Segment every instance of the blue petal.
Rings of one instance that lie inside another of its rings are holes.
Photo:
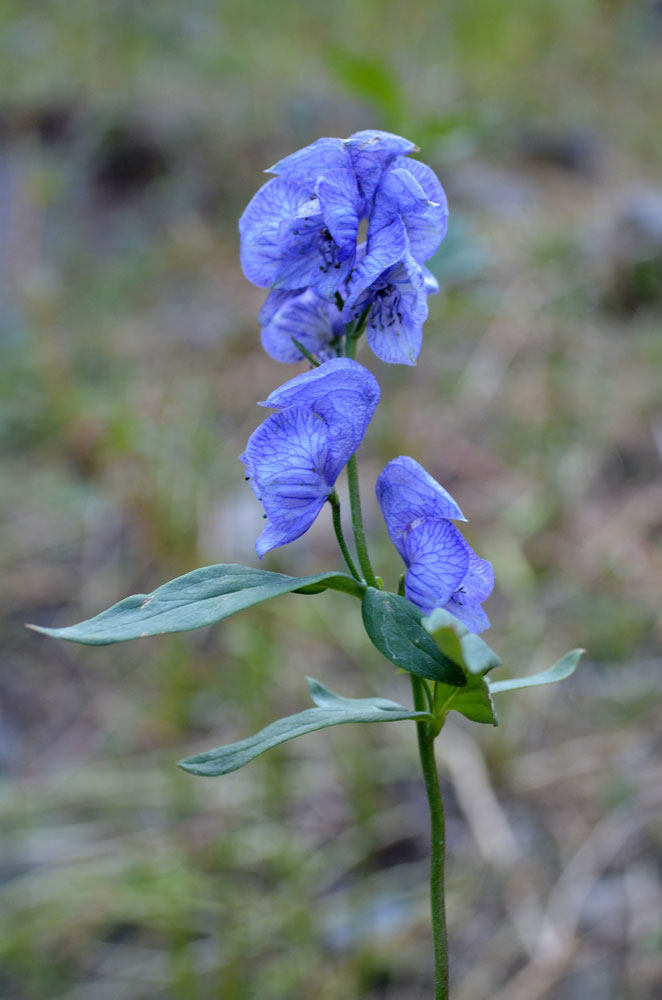
[[[443,607],[454,615],[473,633],[478,634],[490,627],[490,621],[487,615],[480,605],[461,604],[455,597],[451,597],[451,599],[444,604],[439,606]],[[456,597],[460,598],[463,596],[459,593]]]
[[[418,161],[401,158],[382,176],[375,198],[374,208],[370,223],[371,227],[379,229],[386,225],[395,217],[400,216],[405,224],[409,241],[410,251],[417,261],[424,261],[435,253],[446,233],[448,213],[446,196],[434,172],[428,167]]]
[[[412,255],[419,261],[425,261],[435,253],[446,234],[448,222],[448,205],[446,195],[434,171],[428,166],[420,161],[404,158],[396,164],[410,173],[423,190],[428,200],[428,207],[420,214],[413,214],[405,219]]]
[[[324,137],[284,158],[268,169],[267,173],[273,173],[303,186],[312,191],[319,176],[326,171],[351,166],[348,155],[341,138]]]
[[[373,352],[384,362],[398,364],[414,365],[420,351],[422,340],[422,327],[428,315],[427,296],[421,269],[407,254],[404,262],[388,271],[381,289],[377,290],[366,324],[366,339]]]
[[[269,310],[263,309],[260,315],[270,315],[261,332],[262,344],[267,353],[278,362],[292,363],[302,361],[304,357],[291,339],[296,339],[311,353],[322,359],[330,358],[334,353],[331,345],[344,334],[344,325],[336,304],[318,296],[312,290],[308,289],[300,293],[271,292],[275,297]]]
[[[275,289],[270,291],[258,315],[258,321],[261,326],[265,326],[272,320],[285,304],[303,292],[304,288],[297,290]]]
[[[374,217],[379,217],[380,212],[385,204],[390,202],[391,210],[402,217],[412,214],[419,214],[426,211],[429,207],[430,203],[426,193],[410,171],[402,167],[394,165],[387,170],[380,181],[378,196],[375,200]]]
[[[329,431],[329,444],[334,465],[340,462],[340,469],[346,463],[361,442],[379,400],[380,391],[376,378],[358,362],[345,358],[333,358],[315,369],[295,377],[273,392],[261,405],[285,409],[306,407],[323,420]]]
[[[348,293],[343,312],[344,322],[350,322],[360,316],[369,303],[370,288],[393,266],[401,261],[407,251],[408,244],[405,226],[400,219],[396,218],[389,225],[370,234],[365,253],[363,257],[355,268],[348,283]]]
[[[265,184],[250,201],[239,222],[241,241],[241,261],[246,278],[261,287],[268,287],[274,284],[283,269],[283,256],[287,251],[286,240],[293,221],[308,200],[299,187],[279,178],[275,178]],[[298,285],[294,284],[284,287],[301,288],[307,284],[308,274],[304,271]]]
[[[363,130],[354,134],[344,141],[344,146],[349,152],[360,190],[369,209],[383,171],[395,158],[416,150],[416,146],[408,140],[400,136],[377,130]]]
[[[269,522],[256,543],[256,550],[260,558],[270,549],[290,542],[301,536],[314,521],[333,487],[335,479],[328,476],[329,457],[328,438],[326,426],[308,410],[292,409],[269,416],[251,435],[241,459],[247,469],[251,487],[262,503]]]
[[[404,549],[403,534],[412,522],[425,518],[466,520],[455,500],[418,462],[407,456],[401,456],[390,461],[379,475],[376,485],[376,494],[391,540],[402,556]]]
[[[267,399],[257,405],[282,409],[294,406],[298,407],[305,406],[320,414],[319,406],[326,398],[343,389],[351,391],[363,398],[366,409],[372,414],[379,400],[380,392],[376,378],[363,366],[354,360],[346,358],[335,358],[326,362],[314,370],[297,375],[272,392]]]
[[[440,289],[439,284],[437,279],[428,268],[422,265],[422,269],[425,289],[427,295],[434,294],[439,294]]]
[[[239,230],[242,240],[250,240],[259,232],[266,228],[276,226],[282,221],[296,216],[300,207],[309,199],[299,186],[278,178],[273,178],[264,184],[255,194],[244,211],[239,221]]]
[[[493,568],[490,562],[479,558],[470,548],[470,559],[467,573],[460,587],[443,606],[457,617],[474,633],[480,633],[490,626],[490,621],[480,605],[491,594],[494,584],[494,575]]]
[[[481,603],[489,597],[494,587],[494,573],[492,565],[489,561],[479,558],[472,549],[468,573],[463,583],[463,587],[469,601],[473,603]]]
[[[331,235],[340,249],[339,259],[344,260],[351,256],[353,265],[360,219],[361,199],[353,172],[348,169],[335,169],[327,172],[319,180],[316,186],[316,191],[324,221]]]
[[[409,568],[405,578],[405,595],[425,613],[429,613],[435,606],[445,603],[461,585],[469,566],[471,550],[459,531],[449,520],[426,518],[416,523],[405,536],[403,547],[404,559]]]

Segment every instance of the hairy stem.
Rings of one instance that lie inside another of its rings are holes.
[[[340,504],[337,494],[333,491],[328,497],[328,501],[331,505],[334,530],[344,559],[351,574],[357,581],[361,582],[361,577],[356,567],[348,547],[344,534],[341,521]]]
[[[444,881],[445,841],[445,825],[442,798],[434,752],[434,731],[432,723],[422,721],[416,723],[420,761],[429,805],[431,837],[430,893],[435,969],[435,985],[434,1000],[449,1000],[447,931],[446,927]],[[427,701],[422,680],[411,674],[414,702],[417,711],[427,711]]]

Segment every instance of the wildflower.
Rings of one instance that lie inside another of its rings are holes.
[[[427,296],[438,292],[439,288],[436,280],[429,270],[415,260],[410,252],[405,224],[401,218],[395,218],[392,223],[368,238],[367,250],[355,269],[348,284],[348,294],[342,315],[346,322],[355,321],[367,310],[366,338],[373,352],[384,362],[415,365],[422,343],[422,328],[428,314]]]
[[[271,415],[253,432],[241,457],[251,488],[264,507],[267,524],[256,543],[256,550],[260,558],[269,550],[297,539],[311,526],[331,492],[341,471],[360,444],[379,399],[379,387],[373,375],[355,361],[337,357],[311,371],[295,377],[273,392],[261,405],[277,408],[281,411]]]
[[[491,564],[477,556],[450,519],[465,519],[453,498],[413,459],[402,456],[389,462],[378,478],[376,486],[377,497],[391,538],[408,568],[405,577],[405,595],[425,613],[429,614],[435,607],[442,607],[451,612],[473,632],[478,633],[489,627],[489,620],[481,605],[493,590],[494,576]]]
[[[263,345],[269,354],[282,362],[300,360],[301,354],[292,343],[292,336],[322,358],[330,355],[329,345],[342,334],[335,309],[322,307],[319,298],[332,303],[339,292],[344,300],[343,322],[354,322],[367,311],[367,341],[380,359],[390,363],[415,364],[422,342],[422,327],[428,313],[427,296],[439,290],[437,282],[422,264],[436,251],[446,232],[448,211],[445,194],[433,170],[407,156],[417,148],[404,137],[369,129],[344,139],[325,137],[281,160],[269,170],[276,175],[256,193],[240,219],[241,255],[245,275],[257,285],[273,289],[261,316]],[[356,246],[361,221],[368,220],[367,245]]]
[[[313,191],[280,177],[270,180],[256,193],[240,219],[241,259],[245,276],[257,286],[293,290],[300,290],[309,287],[325,298],[332,298],[339,286],[348,276],[354,264],[360,216],[361,199],[353,173],[348,169],[331,170],[318,180]]]
[[[261,338],[264,349],[273,359],[282,362],[299,362],[305,357],[294,342],[295,340],[322,362],[335,356],[334,346],[344,334],[344,323],[336,303],[322,298],[309,288],[301,292],[277,290],[270,293],[260,314],[259,319],[262,325]]]

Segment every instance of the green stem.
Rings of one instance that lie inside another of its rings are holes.
[[[340,502],[334,490],[328,497],[328,501],[331,505],[334,530],[343,556],[351,574],[357,581],[361,582],[361,577],[356,567],[346,542],[342,527],[340,509]]]
[[[366,582],[370,586],[377,587],[379,586],[370,561],[363,525],[356,455],[353,455],[347,465],[347,471],[351,512],[354,538],[358,560]],[[354,334],[346,338],[346,354],[348,358],[355,359],[356,342],[362,330],[356,329]]]
[[[367,585],[374,587],[379,587],[378,583],[371,564],[363,527],[356,455],[353,455],[347,465],[347,471],[354,540],[359,563]]]
[[[305,347],[302,343],[292,336],[290,339],[294,345],[309,362],[314,367],[320,367],[320,362]]]
[[[447,932],[446,928],[444,882],[445,838],[445,825],[442,798],[434,752],[434,729],[432,723],[422,721],[416,723],[420,761],[429,805],[431,836],[430,893],[435,969],[435,985],[434,1000],[449,1000]],[[413,691],[414,703],[416,711],[427,711],[425,691],[420,678],[410,674]]]

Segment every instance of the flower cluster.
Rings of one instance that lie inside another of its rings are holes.
[[[299,361],[303,356],[298,344],[322,360],[333,355],[333,346],[345,332],[345,325],[365,321],[368,344],[379,358],[390,363],[414,364],[420,350],[423,324],[427,316],[427,295],[439,290],[436,281],[424,264],[436,251],[447,230],[447,197],[432,169],[408,156],[417,149],[409,140],[382,131],[359,131],[347,139],[323,138],[276,163],[268,172],[276,175],[255,194],[239,221],[243,271],[252,283],[271,290],[260,316],[264,349],[278,361]],[[367,220],[367,240],[359,244],[359,226]]]
[[[380,397],[378,382],[369,371],[346,354],[365,329],[367,342],[378,357],[392,363],[414,364],[420,348],[428,295],[438,287],[424,263],[437,249],[446,231],[447,212],[445,194],[431,169],[408,156],[416,147],[403,137],[370,130],[345,139],[323,138],[277,163],[270,171],[277,175],[258,191],[240,219],[242,265],[249,280],[271,289],[260,315],[263,347],[277,361],[296,362],[307,356],[317,366],[280,386],[261,405],[277,410],[254,431],[241,458],[252,490],[263,505],[267,523],[255,545],[259,556],[299,538],[312,524],[330,497],[344,465],[355,478],[352,457],[362,440]],[[474,633],[490,625],[481,605],[493,588],[492,566],[475,554],[452,522],[465,519],[453,499],[413,458],[399,457],[390,462],[377,479],[377,496],[391,539],[406,564],[405,596],[426,614],[441,606],[451,611]],[[367,242],[358,245],[359,225],[367,219]],[[367,564],[366,579],[377,585],[366,552]],[[350,556],[348,567],[359,578]]]

